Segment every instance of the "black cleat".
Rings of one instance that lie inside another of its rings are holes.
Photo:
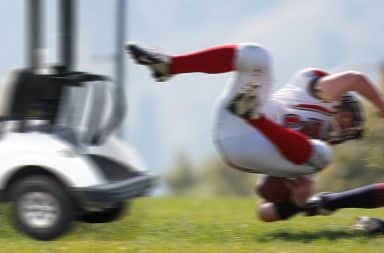
[[[315,195],[308,199],[306,204],[304,208],[304,215],[307,216],[327,215],[329,215],[333,213],[333,210],[326,209],[324,206],[324,196],[330,193],[326,192],[323,192],[321,193],[315,194]]]
[[[166,55],[155,52],[151,50],[142,48],[137,45],[132,43],[128,43],[125,47],[126,50],[132,57],[137,64],[148,66],[152,70],[152,75],[156,80],[161,82],[168,80],[171,76],[169,72],[170,58]]]
[[[259,95],[260,97],[259,90],[260,86],[256,83],[249,82],[243,86],[235,96],[229,103],[227,109],[233,114],[245,119],[255,119],[260,118],[263,114],[260,110]]]

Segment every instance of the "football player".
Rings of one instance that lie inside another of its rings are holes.
[[[260,218],[265,221],[272,221],[286,219],[302,210],[311,191],[312,181],[310,175],[320,171],[330,163],[332,159],[330,144],[337,144],[352,139],[357,139],[362,136],[364,120],[359,100],[355,93],[364,97],[376,107],[380,117],[384,117],[384,100],[381,94],[364,74],[354,71],[349,71],[331,74],[317,68],[308,68],[297,72],[283,88],[272,93],[271,90],[274,78],[272,58],[268,50],[259,44],[244,43],[217,46],[185,54],[172,56],[158,53],[130,43],[125,47],[136,63],[148,66],[157,81],[165,81],[174,75],[197,72],[213,74],[218,73],[233,72],[233,76],[218,97],[215,117],[214,140],[221,156],[231,167],[249,172],[265,174],[272,177],[273,181],[282,181],[278,184],[289,193],[285,199],[274,202],[274,197],[261,204],[259,211]],[[269,183],[268,176],[264,182]]]

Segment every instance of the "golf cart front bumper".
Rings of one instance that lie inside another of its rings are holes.
[[[155,184],[156,178],[152,175],[140,175],[135,177],[117,181],[113,181],[109,183],[101,185],[89,187],[78,188],[74,189],[75,194],[78,200],[83,202],[98,203],[113,203],[129,199],[146,195],[153,188]]]

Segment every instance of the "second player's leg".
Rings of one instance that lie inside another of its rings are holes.
[[[366,209],[384,207],[384,183],[377,183],[356,188],[342,192],[331,193],[327,193],[315,196],[308,202],[308,215],[314,215],[333,212],[339,209],[348,208],[362,208]]]

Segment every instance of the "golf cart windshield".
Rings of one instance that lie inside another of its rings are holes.
[[[39,74],[26,70],[15,72],[12,78],[5,82],[0,93],[0,97],[6,97],[0,107],[0,115],[3,122],[15,121],[20,123],[20,131],[39,130],[45,130],[66,129],[75,134],[77,142],[88,144],[99,144],[122,122],[124,111],[124,102],[117,94],[115,86],[109,79],[104,76],[80,72],[65,72],[54,69],[55,74]],[[31,126],[32,122],[43,122],[43,126],[39,127]]]
[[[56,124],[60,126],[72,129],[78,137],[81,142],[93,144],[99,144],[118,126],[122,118],[119,112],[121,107],[118,103],[118,99],[116,99],[116,93],[114,84],[107,78],[100,76],[92,76],[97,78],[86,79],[80,82],[80,85],[66,86],[63,91],[63,95],[60,104],[58,114],[56,120]]]

